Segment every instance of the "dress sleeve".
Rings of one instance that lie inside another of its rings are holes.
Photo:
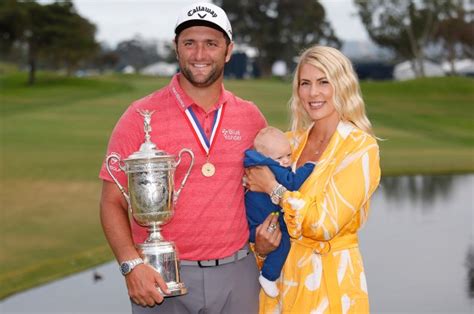
[[[307,237],[319,241],[327,241],[331,239],[359,213],[366,217],[365,211],[368,207],[370,198],[377,187],[380,179],[379,149],[375,140],[370,138],[365,145],[357,147],[346,153],[334,167],[330,176],[322,183],[316,178],[310,177],[308,184],[324,184],[324,186],[315,188],[315,186],[306,189],[306,194],[299,191],[284,193],[281,204],[284,210],[284,217],[290,236],[294,238]]]

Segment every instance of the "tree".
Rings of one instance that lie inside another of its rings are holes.
[[[355,3],[358,8],[361,19],[366,28],[371,39],[379,45],[391,48],[395,53],[399,59],[406,59],[414,61],[412,66],[417,76],[424,76],[423,60],[424,56],[421,47],[428,42],[428,38],[429,32],[432,27],[432,22],[431,15],[426,16],[426,11],[422,12],[416,9],[415,5],[412,0],[393,0],[389,1],[381,0],[355,0]]]
[[[153,41],[148,41],[138,36],[131,39],[120,42],[116,47],[115,52],[119,57],[119,64],[122,66],[131,65],[137,70],[139,70],[146,66],[159,60],[159,57],[157,51],[157,43]]]
[[[407,59],[411,61],[413,69],[417,76],[425,76],[423,64],[426,54],[425,49],[436,41],[436,34],[440,26],[441,21],[447,17],[452,11],[456,9],[455,1],[447,0],[354,0],[360,17],[368,32],[371,39],[379,45],[391,48],[396,54],[399,59]]]
[[[2,46],[2,53],[11,49],[17,39],[23,36],[25,31],[25,25],[28,19],[27,12],[24,10],[22,10],[22,6],[15,0],[7,0],[0,4],[0,32],[1,37],[0,38]]]
[[[466,10],[463,0],[452,0],[452,5],[451,10],[444,10],[444,16],[434,34],[437,42],[441,43],[443,49],[442,50],[441,57],[447,60],[450,64],[452,74],[456,73],[454,62],[455,59],[465,57],[470,58],[474,58],[474,29],[473,12]]]
[[[102,50],[96,57],[93,61],[92,63],[93,67],[97,68],[102,73],[106,70],[115,68],[119,62],[120,57],[114,51],[110,51],[103,49]]]
[[[93,55],[98,47],[94,37],[96,27],[77,13],[71,1],[64,1],[43,5],[33,1],[6,0],[0,3],[0,43],[4,53],[16,46],[25,46],[27,51],[27,63],[29,67],[29,85],[34,84],[36,77],[36,71],[39,61],[53,60],[58,64],[65,65],[69,73],[82,60]]]
[[[86,19],[76,13],[72,3],[68,2],[62,2],[60,3],[54,3],[48,6],[50,17],[55,23],[50,24],[50,33],[54,38],[49,46],[45,48],[45,52],[47,52],[50,59],[57,60],[57,64],[66,68],[68,75],[77,69],[82,60],[91,59],[99,52],[99,45],[95,40],[96,27]]]
[[[157,53],[160,59],[164,62],[169,63],[173,63],[177,62],[177,59],[175,50],[174,45],[171,41],[167,40],[158,40],[157,43]]]
[[[234,40],[238,43],[243,43],[258,49],[258,63],[264,75],[269,75],[274,62],[280,59],[285,61],[289,68],[293,67],[294,58],[300,51],[315,43],[319,43],[339,48],[341,45],[330,24],[326,19],[324,7],[318,1],[296,0],[244,0],[240,1],[226,0],[216,0],[215,2],[226,11],[233,28]]]

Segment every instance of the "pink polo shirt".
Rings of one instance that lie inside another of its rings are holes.
[[[143,117],[137,113],[137,109],[154,110],[151,121],[151,140],[158,148],[176,156],[182,148],[191,149],[195,156],[195,164],[175,206],[175,214],[171,221],[163,227],[163,236],[168,240],[174,241],[177,246],[181,259],[190,260],[197,260],[223,258],[232,254],[244,245],[248,239],[248,228],[244,205],[244,192],[241,182],[243,174],[243,151],[251,147],[256,133],[266,125],[266,121],[257,107],[253,103],[240,99],[223,88],[218,103],[207,112],[197,105],[180,87],[177,73],[172,79],[169,85],[133,103],[120,118],[111,135],[106,155],[117,152],[123,160],[139,149],[144,140]],[[197,140],[193,130],[185,115],[186,108],[191,107],[209,139],[215,114],[222,105],[222,120],[218,129],[208,158]],[[175,173],[175,190],[178,188],[190,164],[189,155],[185,154]],[[143,242],[147,235],[146,229],[132,222],[132,231],[135,244]],[[212,177],[205,177],[201,172],[201,167],[208,159],[217,169]],[[127,187],[127,175],[117,167],[113,166],[114,175],[124,187]],[[105,180],[113,182],[103,163],[99,177]]]

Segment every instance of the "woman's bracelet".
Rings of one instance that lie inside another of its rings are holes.
[[[287,190],[285,187],[280,184],[277,184],[273,189],[270,195],[271,200],[273,204],[278,205],[279,205],[280,202],[283,195]]]

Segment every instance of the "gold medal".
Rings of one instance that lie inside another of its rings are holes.
[[[202,166],[201,170],[202,174],[206,177],[210,177],[214,175],[215,173],[215,167],[212,163],[208,162],[207,162]]]

